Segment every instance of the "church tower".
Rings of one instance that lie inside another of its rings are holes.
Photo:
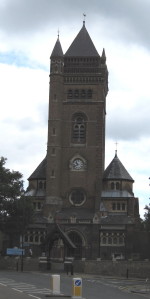
[[[106,97],[108,90],[107,81],[108,83],[108,75],[106,63],[105,51],[103,49],[101,57],[98,53],[83,22],[83,26],[78,34],[65,54],[63,54],[59,38],[57,40],[51,55],[50,72],[49,120],[48,129],[47,166],[47,177],[46,182],[47,186],[46,195],[47,210],[54,211],[61,209],[74,209],[75,214],[80,209],[96,212],[99,208],[100,204],[100,196],[104,167],[105,145],[105,125],[106,103]]]
[[[134,236],[139,224],[139,213],[138,198],[134,198],[133,187],[133,180],[119,159],[116,152],[115,157],[106,169],[104,165],[105,155],[105,130],[106,98],[108,90],[108,74],[104,48],[101,55],[99,55],[83,22],[83,26],[64,55],[58,35],[58,37],[50,58],[50,80],[49,103],[48,135],[47,154],[45,158],[34,171],[29,178],[29,185],[26,195],[32,200],[35,211],[34,223],[29,226],[24,240],[31,245],[37,246],[37,252],[42,246],[45,253],[53,258],[63,259],[67,257],[94,259],[98,258],[107,259],[124,259],[132,256],[136,240]]]

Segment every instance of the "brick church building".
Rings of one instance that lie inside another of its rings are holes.
[[[139,226],[139,207],[138,198],[134,197],[133,188],[134,181],[119,159],[116,151],[113,159],[105,170],[105,132],[106,98],[108,91],[108,72],[106,62],[105,50],[103,48],[101,56],[97,51],[87,30],[84,21],[81,29],[64,55],[58,35],[58,37],[50,58],[50,82],[49,105],[48,134],[47,155],[29,178],[29,184],[26,194],[32,200],[35,211],[35,217],[34,222],[30,224],[24,237],[24,243],[29,243],[34,252],[40,255],[42,251],[52,258],[74,257],[76,259],[111,259],[115,258],[126,259],[139,254],[135,236]]]

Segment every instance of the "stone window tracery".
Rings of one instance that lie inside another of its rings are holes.
[[[73,118],[72,127],[72,142],[75,143],[85,143],[86,139],[86,119],[84,115],[85,114],[75,114]]]
[[[118,182],[111,182],[110,186],[111,188],[111,190],[120,190],[120,183]]]
[[[101,232],[100,235],[100,242],[101,246],[124,246],[125,244],[125,236],[124,232]]]
[[[67,99],[90,99],[92,98],[93,90],[91,89],[78,89],[72,90],[74,89],[69,89],[67,92]],[[73,81],[84,81],[84,78],[80,78],[82,77],[78,78],[73,78]]]
[[[115,211],[126,211],[126,208],[127,206],[125,202],[121,203],[122,202],[112,202],[112,210]]]
[[[75,189],[77,190],[73,190],[70,195],[69,198],[70,201],[72,205],[76,206],[80,206],[83,205],[86,199],[86,196],[83,190],[79,189]]]

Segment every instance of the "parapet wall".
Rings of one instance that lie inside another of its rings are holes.
[[[80,261],[76,261],[74,269],[75,272],[78,272],[77,269],[81,269],[81,273],[82,272],[95,275],[109,276],[124,277],[129,278],[133,277],[140,278],[150,278],[150,262],[147,260],[143,261]]]
[[[77,260],[73,262],[73,273],[81,273],[104,276],[112,276],[130,278],[145,278],[143,279],[150,278],[150,260],[138,261],[119,261],[89,260]],[[53,262],[48,259],[48,263],[40,264],[40,258],[23,258],[23,271],[47,271],[50,273],[63,273],[65,269],[64,262]],[[21,258],[9,257],[0,257],[0,270],[8,270],[21,271],[22,262]]]

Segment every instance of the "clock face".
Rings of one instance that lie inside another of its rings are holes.
[[[84,167],[84,164],[82,160],[78,158],[74,160],[72,164],[74,169],[79,170]]]

